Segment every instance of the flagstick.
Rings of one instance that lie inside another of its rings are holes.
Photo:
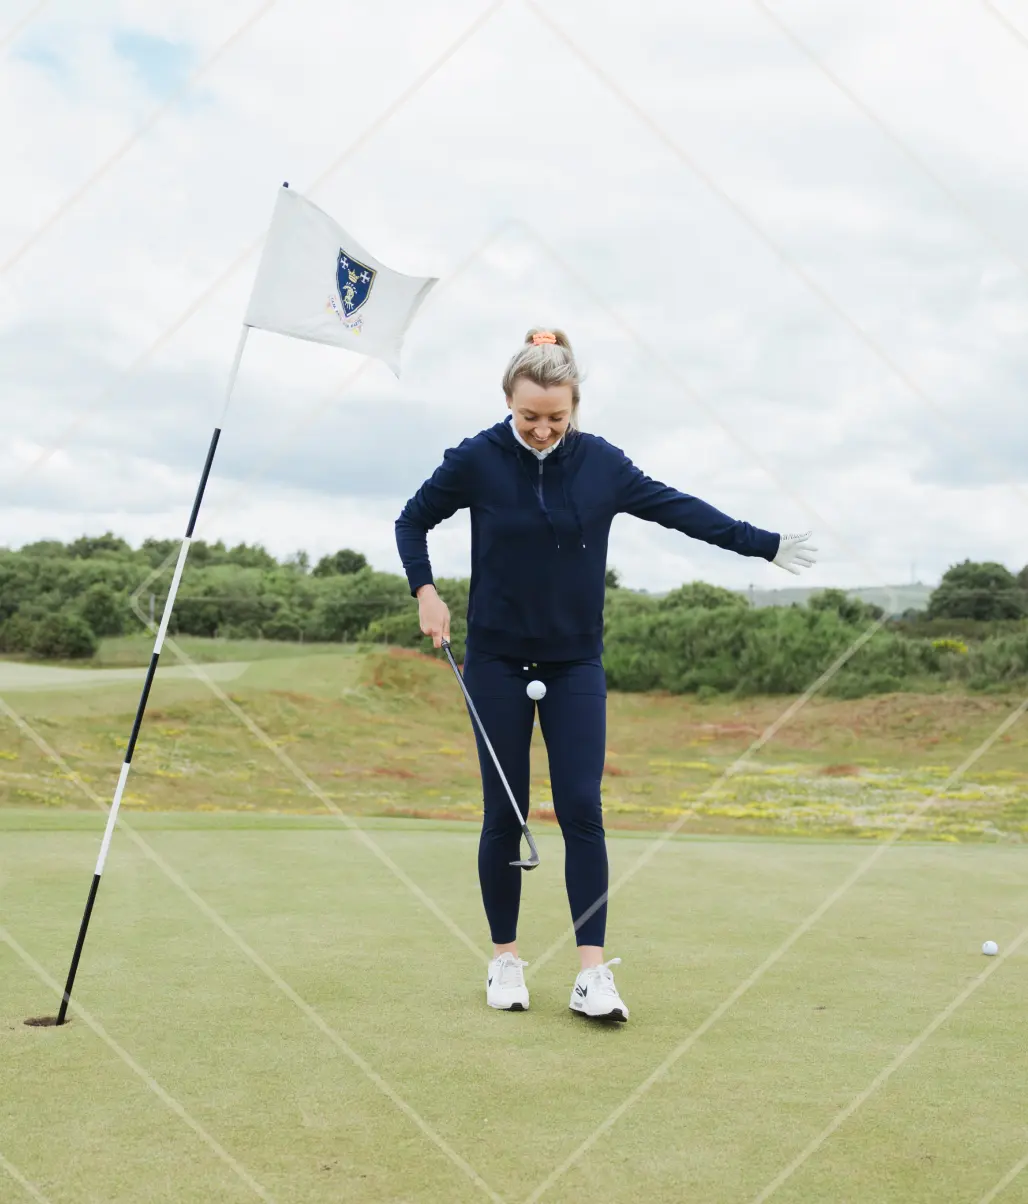
[[[162,619],[143,686],[126,752],[108,816],[105,830],[85,908],[56,1023],[62,1026],[65,1022],[70,999],[94,904],[110,845],[140,728],[183,571],[193,532],[236,379],[250,327],[243,325],[228,379],[222,412],[212,437],[163,612]]]

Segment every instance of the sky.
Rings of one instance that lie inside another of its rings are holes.
[[[377,569],[399,571],[392,521],[449,447],[504,416],[501,373],[531,325],[567,330],[584,373],[581,424],[624,449],[645,472],[768,530],[813,533],[820,560],[802,584],[847,587],[937,579],[953,562],[996,559],[1016,571],[1028,561],[1028,338],[1028,0],[852,0],[826,7],[811,0],[640,0],[630,7],[605,0],[456,0],[329,4],[324,0],[0,1],[0,547],[112,531],[131,541],[182,536],[222,396],[277,188],[285,180],[328,212],[379,260],[404,273],[440,277],[406,338],[401,376],[351,353],[258,331],[251,333],[195,535],[210,540],[261,542],[277,556],[358,548]],[[727,553],[628,516],[616,518],[609,558],[627,585],[659,592],[696,578],[735,588],[775,589],[798,583],[775,566]],[[429,536],[437,575],[469,572],[470,524],[462,512]]]

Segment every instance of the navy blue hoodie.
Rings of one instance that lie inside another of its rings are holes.
[[[537,661],[572,660],[597,656],[601,652],[608,536],[614,516],[622,511],[743,555],[773,559],[779,548],[779,535],[732,519],[706,503],[647,477],[618,449],[596,435],[569,431],[557,448],[541,461],[517,442],[508,419],[446,451],[442,464],[407,503],[395,524],[397,545],[412,593],[434,580],[427,550],[427,532],[462,508],[471,508],[472,566],[468,615],[468,644],[479,651]]]

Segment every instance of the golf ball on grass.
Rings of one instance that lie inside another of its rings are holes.
[[[998,946],[996,942],[991,940],[988,940],[983,943],[982,949],[982,953],[988,956],[995,956],[998,952]]]
[[[544,698],[546,693],[546,688],[545,684],[538,680],[534,680],[528,683],[526,690],[528,697],[533,700],[538,701]]]

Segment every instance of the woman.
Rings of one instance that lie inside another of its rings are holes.
[[[405,506],[396,523],[397,544],[412,593],[418,599],[421,630],[439,647],[449,636],[450,612],[434,587],[426,532],[464,507],[471,511],[472,551],[465,681],[524,815],[529,813],[530,746],[536,709],[525,688],[535,678],[547,687],[537,711],[548,755],[554,809],[565,843],[565,880],[582,965],[571,993],[570,1008],[587,1016],[627,1020],[630,1012],[620,997],[604,952],[608,873],[601,808],[601,785],[605,748],[606,683],[601,661],[607,542],[613,516],[624,511],[743,555],[762,557],[793,572],[814,562],[805,536],[781,536],[732,519],[702,501],[646,477],[618,448],[578,428],[579,372],[564,332],[533,329],[508,365],[502,381],[509,416],[445,453],[443,463]],[[487,972],[487,1004],[495,1009],[526,1010],[530,1002],[516,942],[522,871],[510,864],[519,857],[521,829],[490,758],[478,739],[485,808],[478,860],[482,896],[495,950]]]

